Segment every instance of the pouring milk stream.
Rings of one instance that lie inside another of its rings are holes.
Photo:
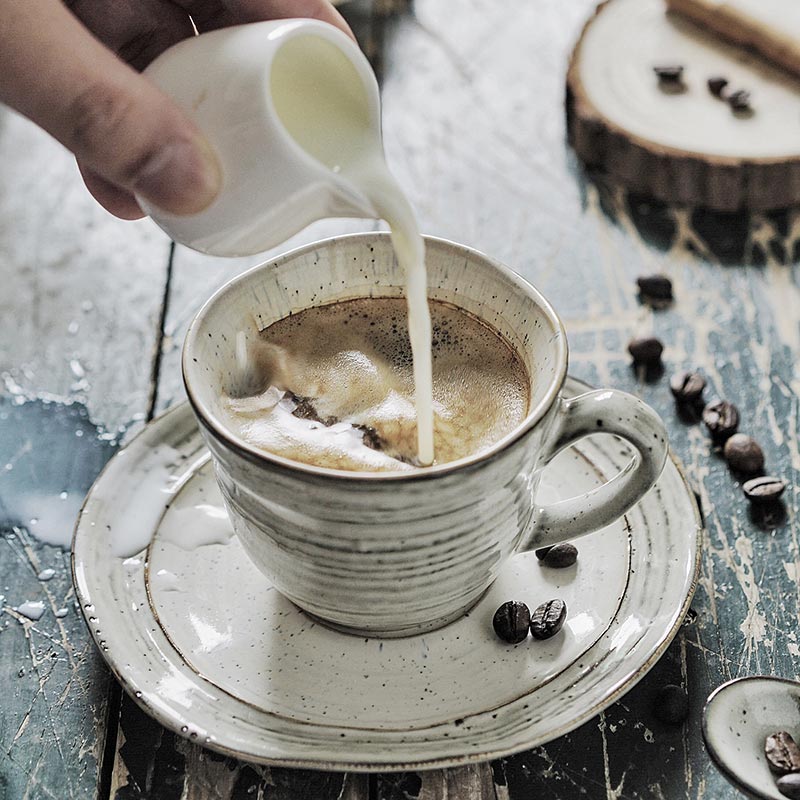
[[[202,34],[179,43],[160,56],[145,70],[147,75],[179,104],[196,122],[217,153],[223,171],[223,186],[217,199],[205,210],[189,217],[172,216],[139,200],[145,210],[173,239],[202,252],[225,256],[252,255],[280,243],[318,218],[344,216],[383,218],[389,225],[397,260],[405,275],[410,339],[412,349],[419,463],[426,466],[434,461],[431,335],[423,244],[412,208],[388,168],[383,154],[378,87],[369,63],[351,39],[332,26],[314,20],[300,19],[258,23]]]

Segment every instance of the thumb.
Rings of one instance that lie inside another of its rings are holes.
[[[221,181],[219,166],[211,147],[184,113],[162,92],[105,48],[58,0],[50,0],[44,13],[40,4],[12,4],[0,29],[0,99],[20,111],[55,137],[76,155],[83,167],[124,192],[136,193],[154,205],[173,214],[189,214],[203,210],[215,197]]]

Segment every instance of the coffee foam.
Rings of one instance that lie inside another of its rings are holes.
[[[287,458],[328,468],[367,471],[405,471],[414,469],[417,443],[412,354],[408,335],[406,303],[403,298],[364,298],[308,309],[270,325],[245,352],[242,338],[236,345],[240,379],[221,403],[224,423],[251,445]],[[518,355],[502,336],[465,312],[444,302],[431,301],[432,332],[435,463],[447,463],[485,450],[516,427],[527,415],[530,392],[528,375]]]

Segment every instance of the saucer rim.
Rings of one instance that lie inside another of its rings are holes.
[[[694,521],[694,557],[686,590],[672,626],[662,634],[660,643],[645,661],[631,674],[622,678],[604,697],[559,727],[548,730],[545,735],[516,745],[453,755],[403,761],[352,760],[346,758],[333,760],[311,759],[301,757],[263,756],[228,746],[214,738],[208,741],[200,740],[182,728],[181,721],[136,692],[97,637],[89,619],[88,607],[95,608],[90,597],[84,593],[76,561],[76,544],[87,504],[96,492],[111,464],[125,451],[135,446],[153,425],[172,415],[176,417],[191,412],[190,404],[185,401],[169,408],[155,417],[118,451],[98,475],[82,504],[73,532],[70,559],[73,585],[80,610],[92,638],[107,666],[130,698],[144,711],[167,729],[188,740],[224,755],[251,762],[275,766],[328,771],[369,772],[392,772],[439,769],[495,760],[535,748],[571,732],[629,692],[659,660],[676,635],[683,623],[698,585],[703,547],[704,522],[696,494],[689,483],[681,462],[671,449],[667,452],[684,488]],[[568,375],[564,383],[564,391],[571,385],[577,393],[593,389],[586,382]],[[307,725],[316,729],[324,726],[297,721],[297,725]],[[192,672],[204,682],[208,680],[192,668]]]

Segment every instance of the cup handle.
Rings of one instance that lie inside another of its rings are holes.
[[[564,449],[589,434],[598,433],[614,434],[631,444],[636,451],[631,461],[616,475],[602,485],[590,491],[553,504],[536,507],[535,524],[523,543],[522,551],[553,545],[595,531],[615,521],[635,505],[654,484],[663,470],[668,450],[668,439],[664,425],[659,416],[646,404],[632,395],[617,390],[595,390],[570,398],[559,398],[560,406],[543,461],[544,466]]]

